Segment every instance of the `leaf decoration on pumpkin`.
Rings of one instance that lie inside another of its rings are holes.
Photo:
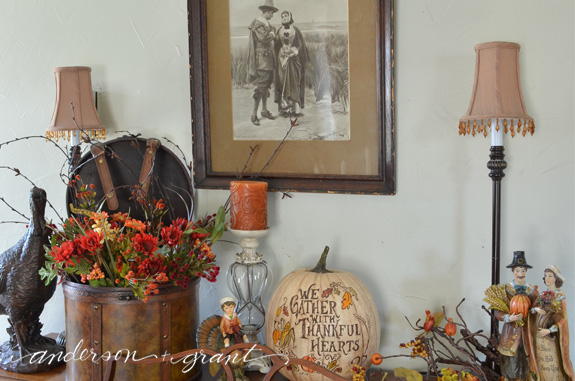
[[[276,316],[276,317],[280,317],[278,316],[280,315],[282,311],[282,307],[281,306],[277,309]]]
[[[333,292],[333,288],[327,288],[327,289],[323,291],[321,296],[324,298],[326,298],[332,294]]]
[[[349,309],[352,304],[353,306],[352,294],[348,291],[346,291],[343,296],[342,301],[342,309]]]
[[[357,299],[357,292],[352,288],[354,287],[349,287],[348,290],[357,301],[358,297]]]

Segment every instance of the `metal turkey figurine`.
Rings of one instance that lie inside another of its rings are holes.
[[[21,373],[35,373],[45,371],[60,366],[63,362],[58,360],[63,358],[64,347],[57,345],[55,340],[42,336],[41,331],[42,325],[39,320],[45,304],[52,296],[56,287],[56,279],[47,285],[41,280],[38,272],[44,265],[45,245],[49,244],[50,231],[46,224],[44,216],[46,203],[46,192],[42,189],[35,187],[30,191],[30,200],[31,216],[27,232],[16,244],[0,255],[0,314],[7,315],[11,327],[7,329],[11,339],[1,345],[0,368],[5,370]]]

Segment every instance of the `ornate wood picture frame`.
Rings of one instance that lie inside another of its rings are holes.
[[[378,194],[395,195],[395,157],[393,25],[393,0],[348,0],[349,72],[349,140],[285,140],[260,177],[269,183],[269,190],[334,193]],[[201,189],[228,189],[230,181],[235,180],[255,147],[244,177],[249,177],[259,173],[276,150],[280,140],[234,140],[234,119],[232,111],[232,75],[229,0],[188,0],[189,26],[190,76],[192,115],[194,185]],[[253,13],[255,18],[260,12],[255,6]],[[290,128],[289,119],[285,119],[286,130]],[[305,120],[305,108],[301,121]]]

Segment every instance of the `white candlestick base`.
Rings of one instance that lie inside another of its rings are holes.
[[[242,230],[228,229],[231,233],[240,238],[240,243],[239,243],[242,248],[242,252],[236,254],[236,261],[242,263],[252,263],[261,262],[263,257],[262,255],[256,252],[256,250],[259,246],[258,238],[264,237],[269,233],[269,229],[261,230]]]

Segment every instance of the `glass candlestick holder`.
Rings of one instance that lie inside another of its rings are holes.
[[[257,335],[265,324],[265,310],[262,303],[262,297],[264,293],[266,285],[271,281],[271,272],[262,255],[256,251],[259,244],[259,239],[267,235],[270,230],[240,230],[228,229],[232,234],[240,238],[241,253],[237,253],[235,262],[229,266],[227,277],[228,286],[238,301],[236,311],[242,324],[242,329],[246,335],[250,343],[260,343]]]

